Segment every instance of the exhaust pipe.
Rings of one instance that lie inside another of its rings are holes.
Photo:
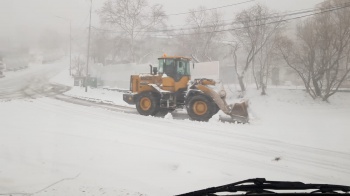
[[[149,65],[150,67],[150,74],[153,75],[152,72],[153,72],[153,68],[151,64]]]

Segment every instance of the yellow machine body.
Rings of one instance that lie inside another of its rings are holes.
[[[247,111],[248,105],[247,101],[240,103],[233,104],[228,105],[226,102],[226,92],[223,90],[217,92],[210,87],[216,84],[214,80],[202,78],[191,81],[190,66],[190,59],[185,57],[173,56],[172,57],[164,56],[159,58],[158,57],[159,62],[158,67],[154,67],[150,66],[150,73],[147,74],[131,75],[130,82],[130,92],[123,95],[124,101],[130,104],[136,104],[136,107],[139,113],[143,115],[154,115],[165,112],[166,113],[176,109],[186,107],[187,112],[191,119],[201,121],[207,121],[221,109],[226,114],[231,116],[234,120],[245,123],[249,120]]]
[[[180,89],[188,88],[187,87],[187,85],[190,79],[190,76],[183,76],[179,81],[175,81],[173,78],[166,76],[168,77],[164,77],[161,75],[132,75],[130,79],[131,83],[130,84],[130,89],[132,93],[140,93],[148,91],[156,91],[153,87],[148,84],[153,84],[157,85],[161,89],[165,91],[176,92]]]

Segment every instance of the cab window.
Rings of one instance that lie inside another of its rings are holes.
[[[165,74],[173,77],[176,73],[175,60],[171,59],[159,59],[159,73],[165,73]]]
[[[173,78],[177,81],[183,77],[181,76],[188,76],[190,75],[190,71],[189,62],[184,60],[165,59],[159,59],[159,65],[158,69],[159,73],[165,74]]]
[[[177,61],[177,73],[182,76],[186,75],[190,75],[190,71],[189,62],[187,61],[179,60],[181,61]]]

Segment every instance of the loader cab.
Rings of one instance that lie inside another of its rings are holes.
[[[158,59],[159,61],[158,72],[161,74],[165,74],[170,77],[174,79],[176,82],[180,80],[183,76],[187,76],[190,77],[190,60],[189,58],[181,57],[163,57]]]

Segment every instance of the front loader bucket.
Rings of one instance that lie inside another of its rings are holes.
[[[220,94],[215,91],[207,86],[200,84],[199,84],[195,86],[200,90],[206,94],[210,96],[220,109],[226,114],[230,116],[231,116],[232,120],[237,122],[246,123],[249,121],[248,110],[248,102],[247,100],[241,101],[243,102],[228,105],[225,100],[225,96],[220,96]]]
[[[240,103],[236,103],[232,106],[233,105],[230,105],[232,109],[231,110],[229,114],[232,118],[234,120],[239,122],[246,123],[249,121],[248,110],[248,102],[246,101],[244,101]]]

